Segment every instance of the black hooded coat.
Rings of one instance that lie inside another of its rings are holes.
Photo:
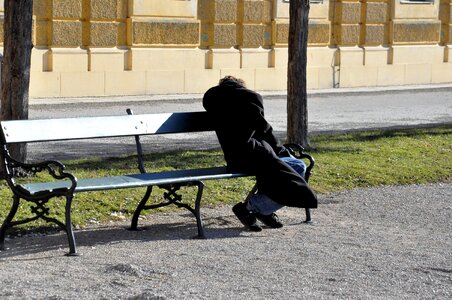
[[[212,121],[230,172],[245,172],[255,175],[259,192],[266,195],[276,202],[286,206],[309,208],[317,208],[317,198],[315,194],[303,178],[292,168],[277,156],[290,156],[287,149],[280,144],[274,134],[272,128],[265,118],[262,98],[259,94],[244,87],[233,81],[227,81],[219,85],[211,88],[204,94],[203,105]]]

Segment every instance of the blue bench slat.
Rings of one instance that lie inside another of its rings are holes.
[[[84,179],[78,180],[75,192],[83,192],[124,188],[140,187],[171,184],[180,183],[184,183],[196,181],[231,178],[246,176],[246,174],[235,173],[231,173],[227,171],[226,167],[216,167],[212,168],[208,168],[188,170],[179,170],[154,173],[135,174],[120,176],[116,176],[100,178]],[[31,194],[34,194],[39,192],[59,189],[64,188],[69,188],[71,185],[71,181],[65,180],[63,181],[25,184],[21,186]]]

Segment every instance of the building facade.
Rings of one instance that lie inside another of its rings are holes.
[[[33,44],[30,92],[30,97],[60,97],[191,93],[201,93],[218,82],[219,77],[229,74],[239,76],[246,80],[249,87],[258,90],[286,90],[288,53],[287,48],[289,21],[289,0],[34,0]],[[445,83],[452,83],[452,0],[311,0],[310,13],[307,80],[309,89]]]

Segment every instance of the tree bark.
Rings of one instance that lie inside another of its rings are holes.
[[[1,120],[5,120],[28,119],[28,107],[30,72],[30,67],[32,44],[32,22],[33,0],[4,0],[4,50],[1,74],[1,84],[2,90],[1,97],[0,116]],[[11,155],[15,158],[24,161],[26,158],[26,145],[15,145],[10,148]]]
[[[287,113],[288,117],[287,122],[287,142],[300,144],[304,147],[309,147],[308,128],[308,116],[307,101],[306,78],[307,56],[308,29],[309,13],[310,8],[309,0],[291,0],[289,8],[290,22],[289,26],[288,57],[288,86]]]

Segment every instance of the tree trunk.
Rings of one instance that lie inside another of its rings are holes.
[[[308,117],[307,102],[306,79],[307,53],[308,30],[309,12],[310,7],[309,0],[291,0],[289,10],[290,17],[288,51],[289,49],[288,62],[288,86],[287,113],[288,117],[287,122],[287,142],[300,144],[304,147],[309,147],[308,130]]]
[[[28,119],[28,106],[30,71],[30,66],[32,43],[31,35],[32,29],[32,22],[33,0],[4,0],[4,48],[3,61],[1,73],[1,84],[2,90],[1,97],[0,116],[1,120],[5,120]],[[22,161],[26,159],[26,145],[15,145],[10,151],[13,157]]]

